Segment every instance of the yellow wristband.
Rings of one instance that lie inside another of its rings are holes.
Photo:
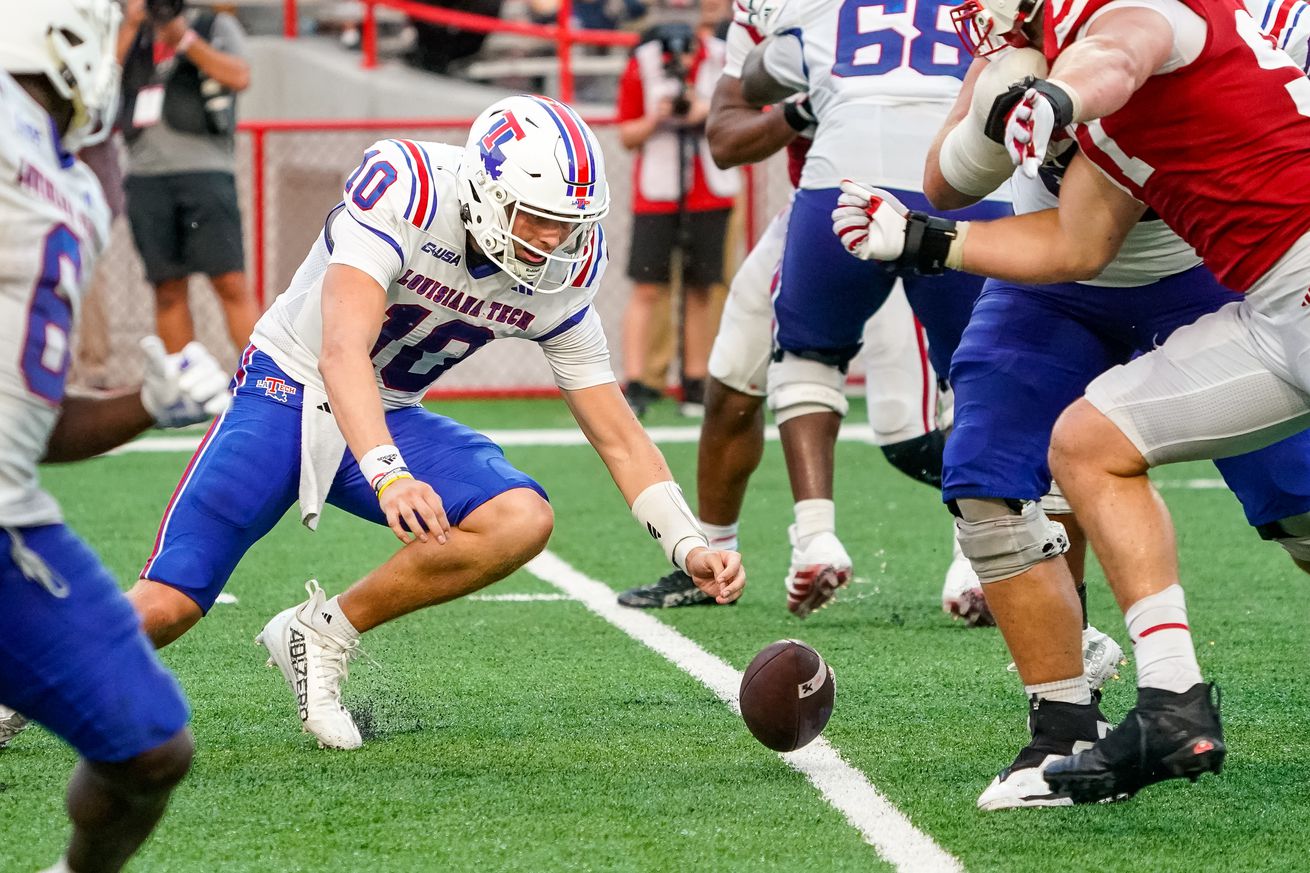
[[[412,475],[406,471],[398,470],[393,473],[380,484],[376,492],[376,496],[380,500],[385,490],[398,481],[405,479],[413,479]]]

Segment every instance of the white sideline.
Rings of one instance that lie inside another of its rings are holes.
[[[870,783],[866,776],[843,760],[838,751],[821,737],[799,752],[779,755],[785,763],[802,773],[882,857],[899,870],[926,873],[964,870],[960,862],[917,828]],[[655,651],[701,682],[739,714],[738,691],[742,674],[671,627],[645,613],[618,606],[612,588],[589,578],[547,550],[526,565],[528,572],[573,597],[603,619]]]

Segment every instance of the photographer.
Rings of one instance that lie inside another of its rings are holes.
[[[157,298],[157,331],[169,352],[180,351],[195,335],[187,298],[189,277],[196,272],[208,276],[222,305],[229,335],[239,352],[247,344],[259,311],[245,278],[241,221],[235,183],[235,95],[250,85],[244,33],[232,14],[186,9],[184,0],[126,0],[117,54],[123,67],[123,98],[118,124],[128,144],[127,211],[135,243]]]
[[[627,275],[634,281],[633,295],[623,320],[623,355],[626,380],[625,394],[638,415],[662,395],[663,378],[653,385],[643,381],[657,307],[668,299],[675,261],[681,265],[682,328],[681,359],[684,411],[694,411],[702,405],[709,351],[714,333],[709,296],[711,286],[723,281],[724,241],[729,215],[740,184],[737,169],[721,170],[713,163],[704,131],[711,96],[723,70],[725,43],[713,35],[714,21],[707,15],[695,31],[689,25],[667,24],[652,29],[634,51],[619,83],[618,113],[620,139],[626,148],[637,151],[633,180],[633,234]]]

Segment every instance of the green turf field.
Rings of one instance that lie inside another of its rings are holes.
[[[408,617],[367,635],[344,696],[372,737],[358,753],[323,753],[299,729],[289,691],[251,639],[273,613],[304,598],[304,579],[314,576],[334,595],[394,549],[393,535],[330,509],[314,535],[290,516],[250,553],[227,588],[240,602],[221,606],[164,655],[193,701],[198,758],[164,822],[131,869],[147,871],[832,871],[889,869],[876,852],[802,774],[754,741],[728,707],[703,685],[574,600],[461,601]],[[1179,526],[1185,582],[1202,668],[1221,685],[1231,755],[1222,777],[1156,786],[1129,803],[1089,808],[978,813],[975,796],[1026,740],[1022,691],[996,630],[968,630],[941,614],[937,595],[950,556],[949,521],[933,493],[892,471],[872,446],[843,441],[838,453],[838,528],[856,563],[857,581],[836,604],[801,623],[785,612],[783,589],[790,501],[776,441],[748,496],[741,541],[751,580],[741,605],[662,612],[656,617],[740,671],[759,648],[780,637],[801,637],[824,653],[839,677],[836,710],[825,737],[920,829],[972,871],[1213,871],[1310,869],[1310,696],[1305,679],[1309,585],[1276,546],[1261,543],[1207,464],[1169,468],[1158,478]],[[661,554],[636,525],[589,447],[510,447],[508,457],[548,488],[558,516],[550,551],[581,573],[617,589],[653,580],[666,571]],[[147,556],[162,508],[188,458],[185,453],[138,453],[43,472],[74,526],[126,586]],[[32,871],[55,861],[67,835],[61,796],[73,755],[43,730],[30,730],[0,754],[0,871]],[[442,404],[442,410],[480,428],[569,426],[568,415],[557,401]],[[1090,579],[1092,621],[1126,644],[1120,620],[1100,577]],[[484,593],[560,594],[556,588],[522,570]],[[1133,700],[1131,667],[1106,689],[1106,712],[1117,719]],[[686,486],[694,483],[695,444],[666,445],[668,459]],[[683,425],[667,407],[654,409],[649,424]]]

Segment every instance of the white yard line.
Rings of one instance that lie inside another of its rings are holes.
[[[504,594],[481,595],[477,594],[469,595],[465,600],[485,602],[539,602],[570,601],[574,599],[567,594],[541,594],[519,593],[508,593]]]
[[[579,446],[588,444],[583,434],[576,428],[556,428],[552,429],[514,429],[485,431],[487,436],[503,447],[564,446]],[[194,452],[202,436],[192,435],[152,436],[139,439],[113,450],[107,454],[167,452]],[[657,444],[681,444],[698,442],[700,430],[698,426],[647,427],[647,432]],[[1222,479],[1201,478],[1178,480],[1164,479],[1154,482],[1158,488],[1173,490],[1222,490],[1228,487]],[[872,433],[866,424],[853,424],[842,427],[838,438],[843,441],[872,443]],[[771,426],[766,429],[766,440],[778,441],[778,428]]]
[[[549,429],[510,429],[484,431],[485,435],[504,447],[531,446],[580,446],[588,443],[578,428],[553,428]],[[136,440],[114,450],[110,454],[149,452],[193,452],[200,441],[200,435],[151,436]],[[667,427],[651,427],[646,429],[655,442],[664,444],[695,443],[699,438],[700,426],[671,426]],[[871,431],[865,423],[842,427],[839,437],[843,441],[870,442],[872,438]],[[766,438],[773,441],[778,439],[778,430],[771,426],[766,430]]]
[[[837,809],[881,857],[901,871],[963,871],[962,863],[916,827],[871,784],[866,776],[849,764],[821,737],[802,750],[780,756],[783,761],[809,778],[828,803]],[[742,673],[648,613],[617,606],[613,589],[584,575],[547,550],[526,565],[527,571],[581,602],[595,614],[658,653],[705,685],[735,711],[739,713],[738,694]]]

